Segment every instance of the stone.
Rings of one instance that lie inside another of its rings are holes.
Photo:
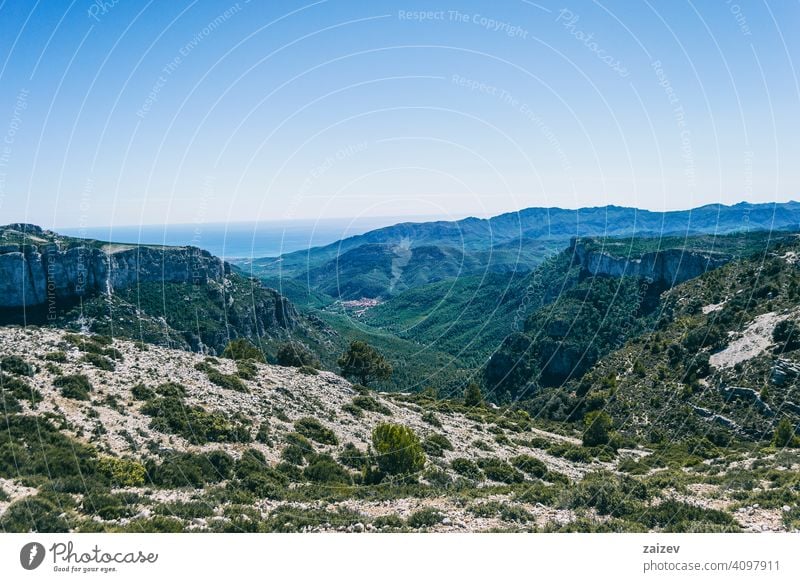
[[[570,248],[576,261],[584,270],[593,275],[603,275],[617,277],[627,276],[645,279],[653,283],[672,287],[723,265],[731,260],[731,256],[678,249],[667,249],[657,252],[651,252],[631,257],[616,257],[604,252],[597,251],[575,237],[571,242]]]

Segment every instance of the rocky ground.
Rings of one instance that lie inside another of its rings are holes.
[[[397,530],[456,531],[485,531],[557,529],[580,519],[602,523],[612,518],[591,507],[575,507],[560,500],[588,474],[603,470],[612,475],[623,475],[620,463],[638,461],[651,453],[645,448],[621,450],[613,460],[571,459],[553,452],[552,445],[581,448],[577,436],[551,432],[513,415],[487,410],[491,417],[440,406],[432,408],[404,395],[368,393],[335,374],[256,363],[252,380],[241,380],[246,391],[232,390],[210,380],[208,366],[224,375],[236,376],[237,362],[154,346],[116,340],[106,348],[118,350],[112,371],[88,363],[84,349],[61,330],[11,327],[0,329],[0,356],[20,356],[36,370],[26,381],[43,395],[40,403],[22,402],[23,413],[62,419],[63,432],[109,456],[142,459],[169,451],[208,452],[221,449],[237,460],[247,448],[261,451],[269,464],[278,465],[299,419],[313,417],[335,434],[334,444],[315,443],[315,451],[337,457],[347,442],[366,454],[370,446],[373,427],[386,421],[411,427],[422,440],[442,435],[451,446],[429,455],[425,471],[417,477],[422,484],[446,480],[439,493],[429,487],[424,494],[371,495],[362,488],[358,494],[308,500],[261,498],[251,503],[247,519],[265,519],[282,509],[303,511],[320,510],[330,515],[346,513],[350,518],[298,526],[298,531],[393,531]],[[166,382],[178,383],[186,388],[185,404],[224,414],[247,426],[253,441],[192,443],[190,438],[157,429],[131,390],[139,384],[152,389]],[[744,531],[784,531],[787,523],[782,518],[792,507],[766,508],[744,503],[735,491],[709,483],[693,483],[679,491],[666,488],[650,500],[650,504],[673,498],[698,507],[728,511]],[[489,479],[468,484],[451,466],[454,459],[495,459],[506,461],[525,454],[544,463],[549,473],[506,489]],[[114,490],[137,495],[136,507],[126,517],[106,519],[95,515],[91,519],[102,524],[124,526],[139,519],[149,519],[158,504],[204,501],[204,492],[188,487],[162,488],[145,485]],[[0,520],[11,504],[36,494],[37,489],[12,475],[0,475]],[[54,383],[58,377],[85,374],[93,387],[89,401],[64,397]],[[213,507],[209,515],[185,519],[185,530],[214,530],[214,523],[230,520],[225,502],[209,502]],[[546,489],[558,485],[560,494],[544,503],[524,495],[525,487]],[[416,524],[412,516],[431,509],[438,516],[429,523]],[[353,410],[358,398],[372,399],[368,406]],[[391,516],[406,525],[400,526],[386,521]],[[269,438],[256,438],[260,429]],[[800,463],[785,470],[796,471]]]

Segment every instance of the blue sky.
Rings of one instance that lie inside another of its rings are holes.
[[[713,202],[778,201],[800,198],[800,78],[799,2],[670,1],[624,2],[362,2],[335,0],[315,2],[134,2],[129,0],[41,2],[0,2],[0,222],[32,221],[47,226],[213,222],[379,216],[486,216],[530,206],[632,205],[653,209],[685,208]]]

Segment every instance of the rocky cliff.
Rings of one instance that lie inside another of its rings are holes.
[[[205,284],[210,281],[221,282],[230,271],[230,267],[220,259],[203,250],[191,247],[165,247],[111,244],[88,241],[82,244],[75,239],[62,237],[33,225],[16,224],[0,228],[0,308],[34,307],[49,304],[54,306],[101,293],[109,294],[148,282]]]
[[[616,255],[606,251],[592,240],[572,239],[570,247],[574,262],[586,272],[592,275],[619,277],[625,276],[645,279],[654,284],[671,287],[689,280],[728,263],[732,259],[729,255],[676,248],[672,248],[630,256]]]
[[[48,323],[66,327],[81,327],[108,334],[217,353],[234,337],[249,337],[255,342],[282,337],[299,326],[300,317],[292,304],[279,293],[235,272],[228,263],[199,248],[120,244],[65,237],[32,225],[14,224],[0,228],[0,315],[5,323]]]

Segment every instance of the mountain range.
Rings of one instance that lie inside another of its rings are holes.
[[[532,209],[484,221],[398,225],[297,254],[233,265],[197,248],[125,244],[73,238],[23,223],[0,227],[0,394],[5,430],[0,433],[0,531],[785,531],[800,528],[800,226],[800,205],[713,206],[663,215],[615,207],[576,210]],[[353,368],[353,353],[365,354],[372,371]]]

